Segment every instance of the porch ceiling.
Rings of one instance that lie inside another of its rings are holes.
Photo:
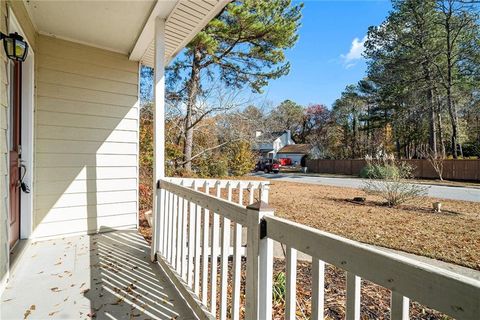
[[[113,51],[128,54],[133,47],[156,2],[152,0],[106,1],[83,1],[75,0],[51,1],[34,0],[25,1],[25,5],[36,28],[39,33],[99,47]],[[159,6],[158,15],[166,18],[174,7],[177,1],[161,1],[161,6]]]
[[[104,0],[97,1],[87,0],[62,0],[58,1],[44,0],[30,0],[24,2],[33,23],[39,33],[93,46],[129,55],[131,60],[140,61],[149,66],[153,66],[154,60],[154,32],[155,18],[160,17],[166,19],[166,26],[165,33],[166,45],[165,62],[169,61],[229,2],[225,0]]]

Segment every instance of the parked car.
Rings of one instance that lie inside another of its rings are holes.
[[[275,159],[263,159],[256,163],[255,171],[264,171],[265,173],[269,173],[271,172],[275,173],[279,173],[280,169],[280,164],[279,160]]]
[[[291,166],[292,164],[292,162],[290,158],[280,158],[279,161],[280,161],[280,165],[283,166]]]

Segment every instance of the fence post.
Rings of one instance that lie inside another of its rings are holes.
[[[265,183],[261,183],[260,188],[260,200],[268,204],[269,202],[269,184]]]
[[[161,182],[162,181],[158,180],[153,191],[155,193],[154,198],[154,203],[155,207],[153,211],[152,218],[152,240],[151,247],[150,258],[152,262],[157,259],[156,254],[160,251],[162,247],[162,243],[161,224],[160,220],[164,213],[162,209],[163,207],[163,203],[165,196],[165,190],[161,188]]]
[[[272,319],[272,292],[273,270],[273,241],[266,237],[266,225],[263,219],[264,215],[273,215],[274,211],[264,202],[260,201],[250,205],[247,208],[247,259],[246,282],[246,304],[245,319]]]

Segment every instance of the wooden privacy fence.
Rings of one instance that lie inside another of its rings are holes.
[[[480,312],[480,281],[467,277],[393,253],[382,251],[354,241],[274,216],[274,210],[268,207],[268,185],[257,182],[167,179],[159,180],[157,193],[159,200],[154,220],[152,250],[160,265],[199,319],[240,320],[241,314],[240,310],[242,278],[245,282],[245,320],[272,320],[273,241],[284,244],[286,248],[286,290],[285,319],[294,320],[296,313],[297,250],[312,257],[311,288],[312,295],[311,308],[312,320],[325,319],[325,302],[329,294],[325,289],[325,264],[333,265],[345,271],[347,276],[346,291],[346,320],[357,320],[361,318],[361,295],[362,279],[368,280],[391,290],[390,320],[409,320],[409,308],[411,299],[458,319],[477,319]],[[241,248],[246,244],[246,273],[242,274]],[[263,201],[251,204],[255,197],[255,190],[259,190],[259,198]],[[245,206],[243,199],[244,189],[247,193],[249,206]],[[215,197],[208,193],[213,186]],[[242,235],[242,228],[246,228],[246,236]],[[230,257],[232,267],[229,273]],[[228,249],[233,245],[233,253]],[[230,283],[232,290],[227,290]],[[237,199],[231,195],[238,195]]]
[[[362,169],[366,165],[366,161],[362,159],[326,160],[319,159],[307,160],[307,165],[309,172],[319,173],[343,174],[348,175],[358,175]],[[455,160],[444,160],[443,165],[443,178],[450,180],[459,180],[480,181],[480,160]],[[410,160],[400,160],[412,166],[414,170],[413,173],[415,178],[438,178],[438,176],[431,164],[427,159],[414,159]]]

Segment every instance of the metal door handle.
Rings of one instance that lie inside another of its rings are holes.
[[[20,166],[20,168],[24,170],[19,182],[20,182],[20,186],[23,192],[28,194],[29,192],[30,194],[30,189],[26,183],[23,180],[26,174],[27,170],[27,168],[25,164],[21,163]]]

